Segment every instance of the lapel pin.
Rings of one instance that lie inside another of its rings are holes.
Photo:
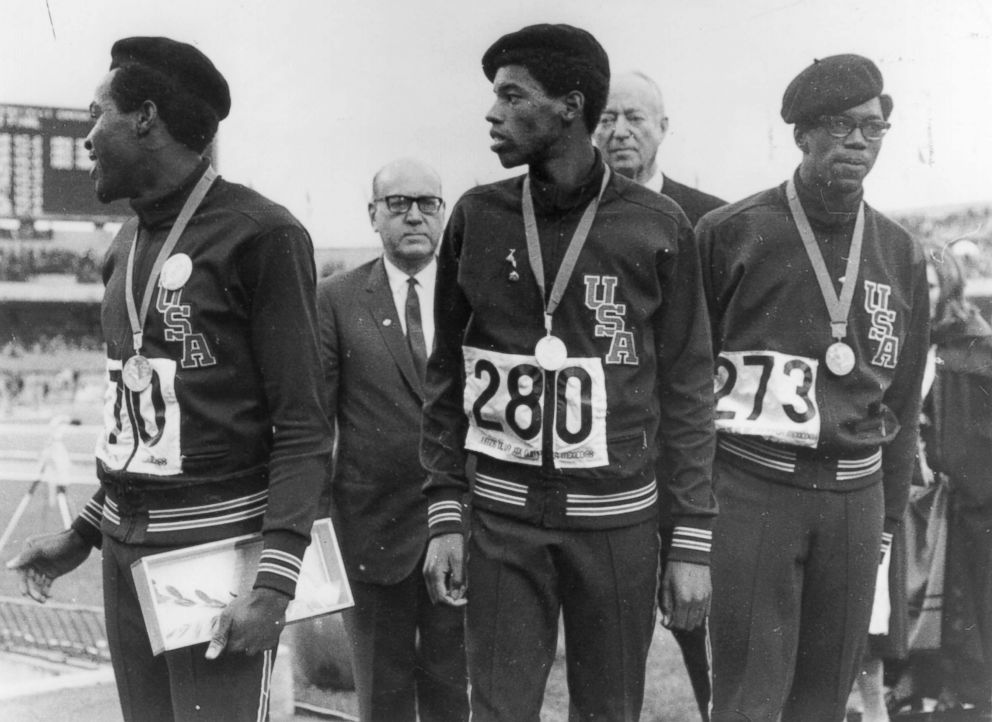
[[[517,270],[517,262],[515,256],[516,248],[511,248],[508,255],[505,260],[511,265],[511,269],[507,279],[511,282],[519,282],[520,276]]]

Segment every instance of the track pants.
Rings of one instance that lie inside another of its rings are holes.
[[[770,482],[718,460],[714,469],[715,491],[720,510],[714,529],[712,556],[713,595],[710,630],[713,654],[713,722],[839,722],[845,718],[845,706],[866,643],[880,547],[884,509],[881,483],[844,493],[803,488]]]
[[[140,609],[130,568],[131,563],[145,555],[166,551],[166,548],[124,544],[104,535],[102,548],[104,596],[108,640],[124,722],[264,722],[268,717],[268,698],[270,674],[275,658],[275,649],[253,656],[223,654],[213,662],[204,659],[206,643],[153,656]]]
[[[547,679],[556,651],[559,614],[563,617],[571,721],[629,722],[638,719],[642,707],[646,659],[653,632],[659,550],[658,527],[654,519],[630,527],[602,530],[565,530],[544,528],[477,509],[473,511],[468,562],[467,640],[473,722],[537,722]]]

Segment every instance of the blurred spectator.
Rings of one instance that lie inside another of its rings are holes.
[[[921,482],[929,489],[916,493],[907,516],[907,540],[910,551],[910,661],[890,695],[890,712],[906,706],[919,709],[922,697],[937,697],[937,711],[957,710],[967,703],[987,712],[992,708],[992,487],[992,328],[964,297],[964,273],[953,252],[934,252],[927,272],[931,287],[932,337],[932,384],[924,405],[925,420],[921,429],[926,461],[921,466]],[[913,567],[913,560],[923,561],[923,569]],[[925,574],[925,583],[913,582]]]
[[[89,250],[82,254],[64,248],[33,248],[11,247],[0,249],[0,281],[10,281],[21,282],[30,280],[34,276],[40,274],[66,274],[74,276],[79,283],[100,283],[99,261],[95,257],[93,251]]]

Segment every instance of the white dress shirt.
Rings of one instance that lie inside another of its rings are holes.
[[[432,258],[429,264],[414,276],[416,280],[416,286],[422,318],[421,319],[428,356],[433,346],[435,329],[434,314],[434,299],[437,265],[436,258]],[[406,334],[406,304],[409,274],[396,267],[388,258],[383,256],[384,264],[394,303],[403,332]]]

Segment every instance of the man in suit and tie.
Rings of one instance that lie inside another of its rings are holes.
[[[594,141],[614,171],[668,196],[681,207],[693,226],[707,212],[725,204],[724,200],[679,183],[662,173],[657,162],[658,149],[667,134],[668,123],[661,91],[653,80],[642,73],[635,71],[620,75],[612,80],[607,104],[594,135]]]
[[[348,272],[321,281],[318,287],[318,311],[328,411],[337,433],[337,447],[330,485],[331,507],[356,605],[344,618],[350,640],[362,722],[441,721],[463,721],[469,718],[462,608],[430,603],[421,573],[427,538],[427,503],[420,489],[426,476],[418,459],[424,369],[434,333],[435,252],[445,221],[440,179],[433,169],[415,160],[398,160],[382,168],[374,177],[368,215],[383,244],[384,256]]]
[[[607,104],[594,134],[594,141],[614,171],[673,199],[684,211],[693,227],[706,212],[726,204],[724,200],[684,185],[662,174],[657,161],[657,152],[667,132],[668,122],[660,89],[650,77],[635,71],[620,75],[612,79]],[[711,688],[709,669],[709,654],[705,622],[693,630],[672,629],[672,633],[680,646],[702,719],[707,722]],[[669,548],[673,530],[672,518],[666,512],[671,506],[663,501],[660,527],[663,549]],[[659,456],[657,478],[665,480],[671,464]],[[660,484],[659,491],[664,501],[668,493],[666,485]]]

